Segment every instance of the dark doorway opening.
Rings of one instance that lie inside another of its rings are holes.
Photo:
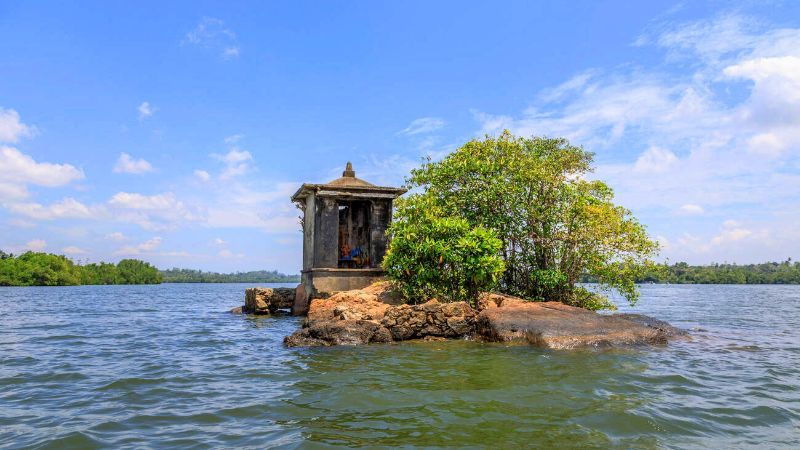
[[[338,249],[339,253],[338,262],[338,268],[361,268],[370,267],[369,243],[370,235],[369,229],[370,201],[339,201],[339,228]]]

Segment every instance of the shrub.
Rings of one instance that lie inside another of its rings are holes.
[[[408,303],[421,303],[433,298],[445,302],[464,300],[474,304],[479,293],[494,288],[505,267],[499,255],[502,244],[492,231],[479,226],[472,226],[462,218],[438,218],[419,210],[415,204],[400,203],[396,220],[389,229],[391,244],[382,264],[389,278],[395,282]]]

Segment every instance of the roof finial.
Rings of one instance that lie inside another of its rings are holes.
[[[346,165],[345,171],[343,172],[342,176],[345,177],[349,177],[354,178],[355,176],[355,172],[352,167],[352,165],[350,161],[348,161]]]

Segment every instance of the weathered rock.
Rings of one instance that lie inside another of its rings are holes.
[[[295,289],[289,288],[249,288],[245,290],[245,304],[242,310],[247,313],[260,314],[268,314],[273,313],[278,309],[282,309],[291,308],[295,297]]]
[[[664,322],[638,315],[602,315],[595,312],[554,302],[511,302],[506,306],[484,308],[476,318],[476,332],[482,339],[489,341],[529,344],[547,348],[560,349],[645,344],[655,344],[666,343],[668,338],[680,334],[680,330],[670,326]]]
[[[458,338],[473,333],[476,313],[466,302],[440,303],[434,299],[420,305],[408,305],[392,306],[386,309],[381,323],[390,331],[393,339],[398,340],[418,339],[430,336],[452,338]]]
[[[299,284],[295,290],[295,295],[294,302],[291,308],[291,313],[296,316],[303,315],[307,314],[309,306],[309,300],[304,284]]]
[[[656,329],[664,333],[667,337],[680,336],[684,336],[689,335],[687,331],[675,327],[664,321],[640,314],[626,313],[612,314],[613,317],[625,319],[647,327]]]
[[[375,295],[377,301],[391,305],[400,305],[404,303],[403,299],[399,291],[395,290],[391,282],[389,281],[380,281],[382,282],[377,282],[361,290],[367,294]]]
[[[387,329],[374,321],[366,320],[324,320],[313,322],[284,339],[284,344],[290,347],[307,346],[361,345],[375,343],[386,343],[392,341],[392,337]]]
[[[503,294],[493,293],[481,293],[477,302],[477,311],[479,312],[485,309],[490,308],[504,307],[526,303],[526,301],[517,297]]]
[[[231,308],[230,313],[235,314],[242,314],[243,312],[243,307],[241,306],[239,307]]]
[[[324,299],[315,299],[311,301],[307,318],[307,323],[330,320],[370,320],[379,323],[389,305],[378,300],[383,292],[369,291],[365,290],[342,291]]]

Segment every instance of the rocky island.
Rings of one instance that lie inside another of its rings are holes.
[[[403,304],[399,293],[393,290],[391,282],[382,281],[362,289],[339,292],[327,298],[312,300],[302,328],[284,339],[284,343],[289,347],[307,346],[360,345],[410,340],[472,339],[478,341],[525,345],[554,349],[567,349],[667,343],[670,338],[685,336],[686,332],[659,320],[636,314],[599,314],[593,311],[556,302],[533,302],[506,295],[491,293],[482,293],[475,309],[466,302],[441,303],[434,299],[415,305]],[[253,288],[246,291],[246,304],[234,312],[249,312],[257,314],[269,314],[289,307],[295,290],[284,288]]]

